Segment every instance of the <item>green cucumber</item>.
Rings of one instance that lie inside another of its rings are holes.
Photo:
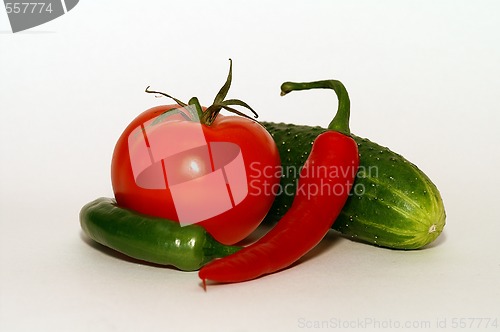
[[[444,228],[446,215],[440,192],[430,179],[416,166],[398,154],[365,138],[352,135],[358,145],[360,163],[354,185],[340,215],[333,224],[333,228],[346,236],[356,240],[378,246],[396,249],[415,249],[423,247],[436,239]],[[265,220],[273,223],[286,213],[294,198],[296,182],[299,174],[298,170],[307,158],[314,140],[326,128],[280,123],[260,122],[270,132],[278,147],[282,164],[282,176],[279,190],[273,190],[277,195],[274,203]],[[287,91],[307,89],[303,87],[291,89]],[[339,95],[339,108],[343,100]]]

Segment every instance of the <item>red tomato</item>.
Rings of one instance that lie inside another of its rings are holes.
[[[274,198],[272,191],[279,183],[279,176],[276,172],[280,165],[279,153],[271,136],[261,125],[250,119],[239,116],[218,116],[210,126],[186,119],[173,109],[177,109],[187,115],[186,109],[176,105],[154,107],[144,112],[131,122],[117,142],[112,159],[112,184],[116,200],[119,205],[147,215],[156,216],[178,221],[183,225],[195,223],[202,226],[218,241],[225,244],[233,244],[247,237],[261,222],[272,205]]]

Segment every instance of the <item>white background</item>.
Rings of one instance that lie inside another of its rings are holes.
[[[0,284],[0,331],[332,331],[346,323],[347,330],[391,330],[407,324],[427,330],[450,330],[463,319],[470,331],[489,330],[478,318],[500,319],[500,219],[498,194],[500,94],[500,3],[496,1],[147,1],[81,1],[71,12],[55,20],[22,33],[12,34],[4,9],[0,9],[0,217],[1,221]],[[77,214],[83,204],[100,196],[111,196],[110,163],[113,146],[126,125],[143,110],[168,101],[143,93],[147,84],[186,100],[195,95],[207,106],[226,78],[229,57],[234,60],[233,85],[228,97],[244,99],[260,113],[260,119],[326,126],[337,106],[333,91],[299,92],[279,98],[279,85],[286,80],[306,81],[335,78],[345,83],[352,101],[351,130],[403,154],[428,174],[442,192],[447,213],[445,233],[428,249],[410,252],[394,251],[351,242],[330,233],[320,247],[291,269],[247,283],[211,287],[205,294],[196,274],[130,262],[89,244],[81,233]]]

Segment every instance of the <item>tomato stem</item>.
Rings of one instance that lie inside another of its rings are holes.
[[[229,59],[230,64],[229,71],[226,81],[222,88],[219,91],[214,100],[213,104],[218,104],[222,102],[226,97],[231,85],[232,79],[232,59]]]
[[[187,104],[192,105],[196,108],[197,116],[198,114],[198,119],[202,119],[201,118],[203,115],[203,111],[200,103],[197,97],[192,97]]]
[[[163,92],[156,91],[152,90],[149,90],[150,86],[148,86],[145,90],[146,93],[159,94],[169,98],[173,100],[178,104],[183,107],[187,106],[187,104]]]
[[[253,114],[255,118],[258,118],[258,114],[246,103],[238,99],[231,99],[225,100],[226,97],[231,85],[232,79],[232,60],[229,58],[230,64],[229,72],[226,81],[215,97],[213,104],[204,111],[203,110],[199,101],[196,97],[192,97],[187,104],[178,99],[160,91],[149,90],[150,86],[145,89],[145,92],[165,96],[175,101],[179,105],[183,107],[194,106],[200,122],[205,125],[210,126],[215,120],[222,109],[223,109],[241,116],[251,119],[249,116],[233,108],[232,106],[240,106],[249,109]]]
[[[248,109],[253,113],[255,118],[258,118],[258,114],[247,104],[241,100],[235,99],[225,100],[226,97],[232,82],[232,60],[229,58],[230,64],[229,72],[225,83],[216,96],[212,105],[205,110],[201,119],[202,123],[210,126],[215,120],[222,108],[228,111],[244,117],[251,118],[246,115],[242,113],[231,107],[232,105],[240,106],[244,107]]]

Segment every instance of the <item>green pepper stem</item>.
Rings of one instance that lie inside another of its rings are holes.
[[[204,257],[202,264],[205,264],[214,259],[224,257],[233,254],[242,249],[242,247],[233,245],[224,245],[215,240],[211,235],[207,233],[206,237],[206,241],[203,247],[203,251]]]
[[[338,108],[335,116],[328,126],[328,129],[334,130],[346,135],[350,135],[349,121],[350,113],[350,100],[346,89],[340,81],[336,80],[321,80],[323,81],[304,82],[300,83],[294,82],[286,82],[281,85],[281,94],[282,96],[292,91],[315,89],[333,89],[337,95],[338,101]]]

